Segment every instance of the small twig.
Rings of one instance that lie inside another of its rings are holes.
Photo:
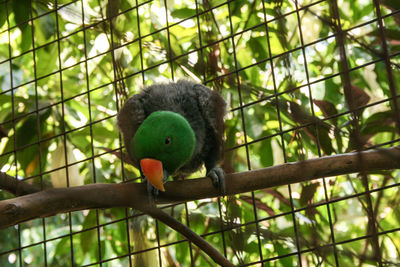
[[[336,35],[336,40],[340,58],[339,65],[342,72],[341,76],[343,83],[344,96],[348,107],[351,112],[352,117],[350,121],[354,135],[354,140],[357,151],[361,151],[363,145],[361,139],[359,121],[359,116],[355,110],[357,108],[357,104],[354,98],[355,96],[352,87],[348,60],[345,47],[346,44],[345,39],[345,34],[341,26],[339,10],[337,0],[331,1],[331,7],[332,15],[335,19],[334,28]],[[382,258],[377,231],[376,220],[376,215],[374,212],[371,197],[366,169],[362,168],[360,171],[362,183],[365,188],[366,193],[366,198],[368,221],[368,227],[372,233],[371,244],[375,253],[375,257],[377,262],[382,266]],[[364,161],[364,156],[361,152],[357,152],[357,161],[362,162]]]
[[[180,267],[180,266],[179,262],[175,261],[176,260],[172,257],[171,253],[170,253],[168,248],[167,247],[164,251],[164,254],[168,263],[168,266],[176,267]]]
[[[146,205],[141,208],[141,212],[142,211],[157,219],[161,221],[184,236],[200,248],[217,263],[222,266],[235,266],[230,262],[216,249],[201,237],[193,231],[188,227],[177,220],[173,217],[159,209],[154,206]]]
[[[210,217],[206,217],[205,227],[203,231],[203,234],[206,234],[208,231],[210,224],[209,226]],[[198,249],[200,248],[195,248],[195,253],[193,257],[193,261],[194,263],[196,262],[198,257],[201,253],[202,252]]]

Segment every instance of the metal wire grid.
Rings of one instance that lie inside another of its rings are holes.
[[[55,2],[54,9],[35,18],[31,8],[29,23],[34,31],[34,19],[53,13],[56,14],[57,38],[51,42],[57,44],[59,70],[37,78],[35,52],[49,44],[35,46],[35,37],[32,33],[32,48],[19,55],[12,55],[11,31],[20,25],[15,25],[0,34],[7,34],[9,42],[9,58],[0,63],[10,65],[10,73],[11,88],[2,92],[1,95],[11,94],[12,107],[15,106],[14,93],[18,88],[34,83],[35,95],[35,107],[31,113],[16,115],[14,108],[11,120],[2,122],[2,125],[13,124],[14,132],[17,121],[31,115],[36,115],[37,141],[17,148],[14,134],[14,150],[10,152],[14,155],[15,168],[18,168],[17,159],[17,152],[33,146],[38,146],[39,160],[42,160],[40,144],[61,136],[66,148],[66,135],[89,127],[91,142],[91,156],[72,163],[68,162],[67,150],[64,151],[66,165],[50,171],[42,170],[41,162],[39,174],[26,178],[26,180],[38,179],[44,188],[43,176],[59,169],[65,169],[68,178],[68,167],[85,162],[91,161],[93,182],[97,183],[95,159],[110,153],[110,152],[95,153],[95,146],[93,140],[93,125],[105,120],[115,119],[115,114],[93,121],[90,100],[91,93],[111,85],[114,89],[117,111],[119,107],[119,84],[129,78],[140,74],[144,85],[146,81],[146,72],[167,63],[171,70],[171,78],[175,79],[174,62],[194,52],[199,52],[201,56],[200,60],[205,64],[205,50],[219,43],[228,42],[232,44],[234,63],[232,71],[209,77],[204,69],[202,83],[211,85],[223,78],[233,77],[237,86],[237,95],[240,105],[229,110],[233,114],[239,113],[243,130],[244,142],[227,149],[231,151],[245,149],[247,169],[251,171],[252,165],[249,146],[270,138],[280,137],[283,148],[284,161],[289,162],[285,148],[284,135],[312,126],[318,131],[317,126],[310,123],[287,129],[283,127],[280,117],[280,106],[276,103],[276,109],[279,120],[279,132],[252,140],[247,140],[246,121],[244,114],[248,108],[266,101],[278,101],[281,96],[305,88],[308,92],[311,110],[314,117],[312,86],[321,82],[340,76],[350,78],[351,72],[379,62],[385,62],[392,97],[375,102],[331,116],[324,117],[323,121],[351,114],[357,111],[392,101],[398,97],[395,89],[393,67],[398,68],[398,64],[392,62],[400,53],[390,55],[386,46],[385,32],[383,28],[383,20],[400,13],[400,9],[386,15],[381,14],[379,1],[373,1],[377,18],[343,30],[341,27],[339,13],[336,9],[335,19],[340,31],[309,43],[304,43],[300,16],[300,12],[307,10],[314,6],[324,4],[325,0],[321,0],[301,7],[297,1],[292,1],[296,9],[273,19],[268,19],[263,0],[264,23],[235,33],[231,13],[231,1],[220,3],[201,12],[199,8],[200,3],[196,2],[196,15],[171,24],[166,16],[166,26],[146,34],[142,34],[138,15],[138,38],[120,45],[116,44],[113,39],[113,27],[108,28],[111,34],[111,50],[90,57],[87,53],[87,48],[84,49],[84,60],[66,67],[62,67],[61,48],[62,42],[71,36],[81,32],[86,46],[87,40],[86,34],[95,26],[107,22],[112,25],[113,16],[89,24],[84,21],[84,10],[82,5],[82,27],[69,35],[60,36],[59,26],[57,13],[61,8],[77,1],[61,5]],[[338,202],[365,196],[371,203],[371,194],[380,193],[392,188],[397,189],[398,183],[332,199],[328,194],[326,179],[322,179],[324,194],[324,202],[308,205],[302,208],[295,208],[292,196],[292,186],[288,185],[290,207],[289,211],[266,217],[259,214],[255,192],[250,193],[254,216],[253,221],[227,226],[223,222],[224,214],[220,198],[217,202],[221,229],[203,234],[205,238],[217,235],[222,239],[222,249],[226,257],[229,249],[226,238],[229,231],[255,225],[259,256],[258,260],[246,262],[245,266],[258,265],[288,257],[296,257],[298,265],[302,266],[302,255],[324,249],[333,250],[335,264],[339,266],[337,247],[349,243],[370,238],[377,240],[381,236],[399,231],[400,228],[377,232],[346,240],[336,241],[331,212],[331,206]],[[104,222],[100,222],[99,213],[104,212],[95,210],[96,225],[77,231],[73,229],[71,213],[63,216],[68,216],[69,233],[54,237],[46,237],[46,218],[40,219],[43,229],[43,241],[25,245],[22,234],[23,224],[8,230],[16,231],[19,242],[18,248],[0,252],[0,257],[12,253],[17,253],[19,266],[24,265],[24,252],[33,247],[39,246],[43,252],[44,262],[48,266],[46,244],[62,239],[69,240],[71,265],[75,265],[74,260],[74,238],[89,231],[97,231],[98,261],[85,264],[81,266],[106,265],[118,259],[128,257],[130,266],[134,255],[150,251],[157,250],[159,264],[162,265],[160,249],[188,242],[184,240],[164,243],[160,240],[160,224],[155,222],[157,246],[133,252],[129,234],[129,220],[143,215],[139,214],[131,215],[127,209],[123,218]],[[376,22],[379,24],[380,37],[382,41],[382,57],[344,70],[318,79],[310,79],[307,62],[307,48],[331,38],[338,39],[340,35],[352,38],[351,31]],[[259,225],[284,216],[290,217],[293,224],[296,251],[281,255],[270,257],[264,255]],[[312,207],[325,209],[328,215],[330,243],[305,249],[302,245],[296,215],[306,211]],[[241,66],[236,56],[235,38],[258,27],[264,27],[270,56],[262,61],[246,66]],[[245,70],[267,62],[271,68],[274,93],[260,98],[255,101],[246,102],[242,96],[243,92],[240,73]],[[303,54],[306,83],[280,92],[274,73],[274,59],[299,51]],[[283,17],[296,15],[299,27],[301,45],[277,55],[273,55],[269,36],[269,25]],[[216,41],[204,44],[200,32],[200,16],[221,7],[226,7],[229,11],[230,34]],[[173,57],[169,29],[185,20],[196,18],[200,48]],[[127,231],[128,252],[111,258],[102,259],[102,236],[107,225],[124,223]],[[167,60],[146,68],[143,61],[144,40],[148,37],[162,32],[166,30],[169,47]],[[64,103],[80,96],[87,96],[89,112],[89,122],[81,127],[68,130],[65,126]],[[113,79],[110,83],[91,88],[89,82],[88,61],[110,53],[114,68]],[[113,53],[122,46],[128,46],[137,42],[139,45],[141,70],[123,77],[118,77],[118,66]],[[61,104],[62,116],[62,134],[41,139],[39,113]],[[64,97],[64,91],[68,90],[63,83],[63,73],[68,70],[83,63],[85,67],[86,91],[69,97]],[[61,89],[60,100],[48,106],[39,107],[38,80],[59,75],[59,85]],[[13,84],[13,60],[28,53],[33,53],[33,62],[34,76],[32,80],[18,85]],[[140,2],[136,0],[134,6],[115,15],[117,17],[134,10],[139,14],[139,8],[147,5],[153,1]],[[183,203],[186,214],[186,223],[190,226],[190,210],[187,203]],[[188,244],[191,262],[193,264],[196,251],[189,242]],[[9,26],[9,0],[2,3],[6,8],[7,22]],[[394,144],[399,139],[375,145],[376,147]],[[318,156],[322,156],[322,149],[317,141]],[[111,152],[122,151],[122,142],[119,136],[120,147]],[[121,168],[123,180],[128,180],[124,173],[124,168]],[[166,15],[168,9],[168,3],[164,1]],[[383,264],[380,256],[378,264]],[[335,0],[332,5],[337,7]]]

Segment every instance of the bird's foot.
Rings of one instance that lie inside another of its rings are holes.
[[[151,184],[151,183],[147,181],[147,185],[148,199],[150,205],[154,206],[155,204],[155,202],[159,194],[159,190],[152,185]]]
[[[216,166],[207,172],[207,177],[211,178],[213,184],[224,196],[226,193],[225,178],[225,174],[221,167]]]
[[[160,191],[156,188],[147,180],[147,188],[149,204],[153,206],[154,206]],[[167,171],[165,169],[163,172],[163,183],[165,183],[168,179],[169,175]]]

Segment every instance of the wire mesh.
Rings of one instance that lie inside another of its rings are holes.
[[[258,169],[274,165],[360,150],[398,145],[400,124],[398,103],[400,80],[400,5],[394,0],[318,0],[241,1],[211,0],[169,1],[140,0],[120,1],[15,1],[0,1],[0,170],[44,189],[98,183],[140,182],[140,173],[117,156],[126,151],[115,124],[116,114],[126,99],[146,85],[186,78],[202,83],[220,92],[229,105],[226,121],[226,148],[223,166],[227,173]],[[237,266],[335,266],[400,265],[399,198],[399,171],[383,171],[330,177],[230,196],[162,206],[164,210],[202,236]],[[0,266],[215,266],[211,259],[190,242],[160,222],[131,209],[114,208],[105,210],[83,210],[28,221],[0,231]],[[0,199],[14,197],[2,189]],[[204,176],[204,171],[191,176]]]

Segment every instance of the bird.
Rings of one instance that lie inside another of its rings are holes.
[[[223,156],[224,138],[224,116],[226,112],[226,103],[219,93],[210,89],[204,85],[187,80],[180,80],[176,82],[164,83],[157,83],[144,88],[138,93],[129,98],[120,110],[117,116],[117,123],[123,137],[128,154],[134,166],[138,168],[147,181],[147,189],[150,201],[155,201],[160,191],[165,191],[164,184],[170,176],[175,177],[186,177],[199,170],[204,165],[206,169],[206,176],[211,178],[213,185],[225,194],[225,184],[224,171],[218,166]]]

